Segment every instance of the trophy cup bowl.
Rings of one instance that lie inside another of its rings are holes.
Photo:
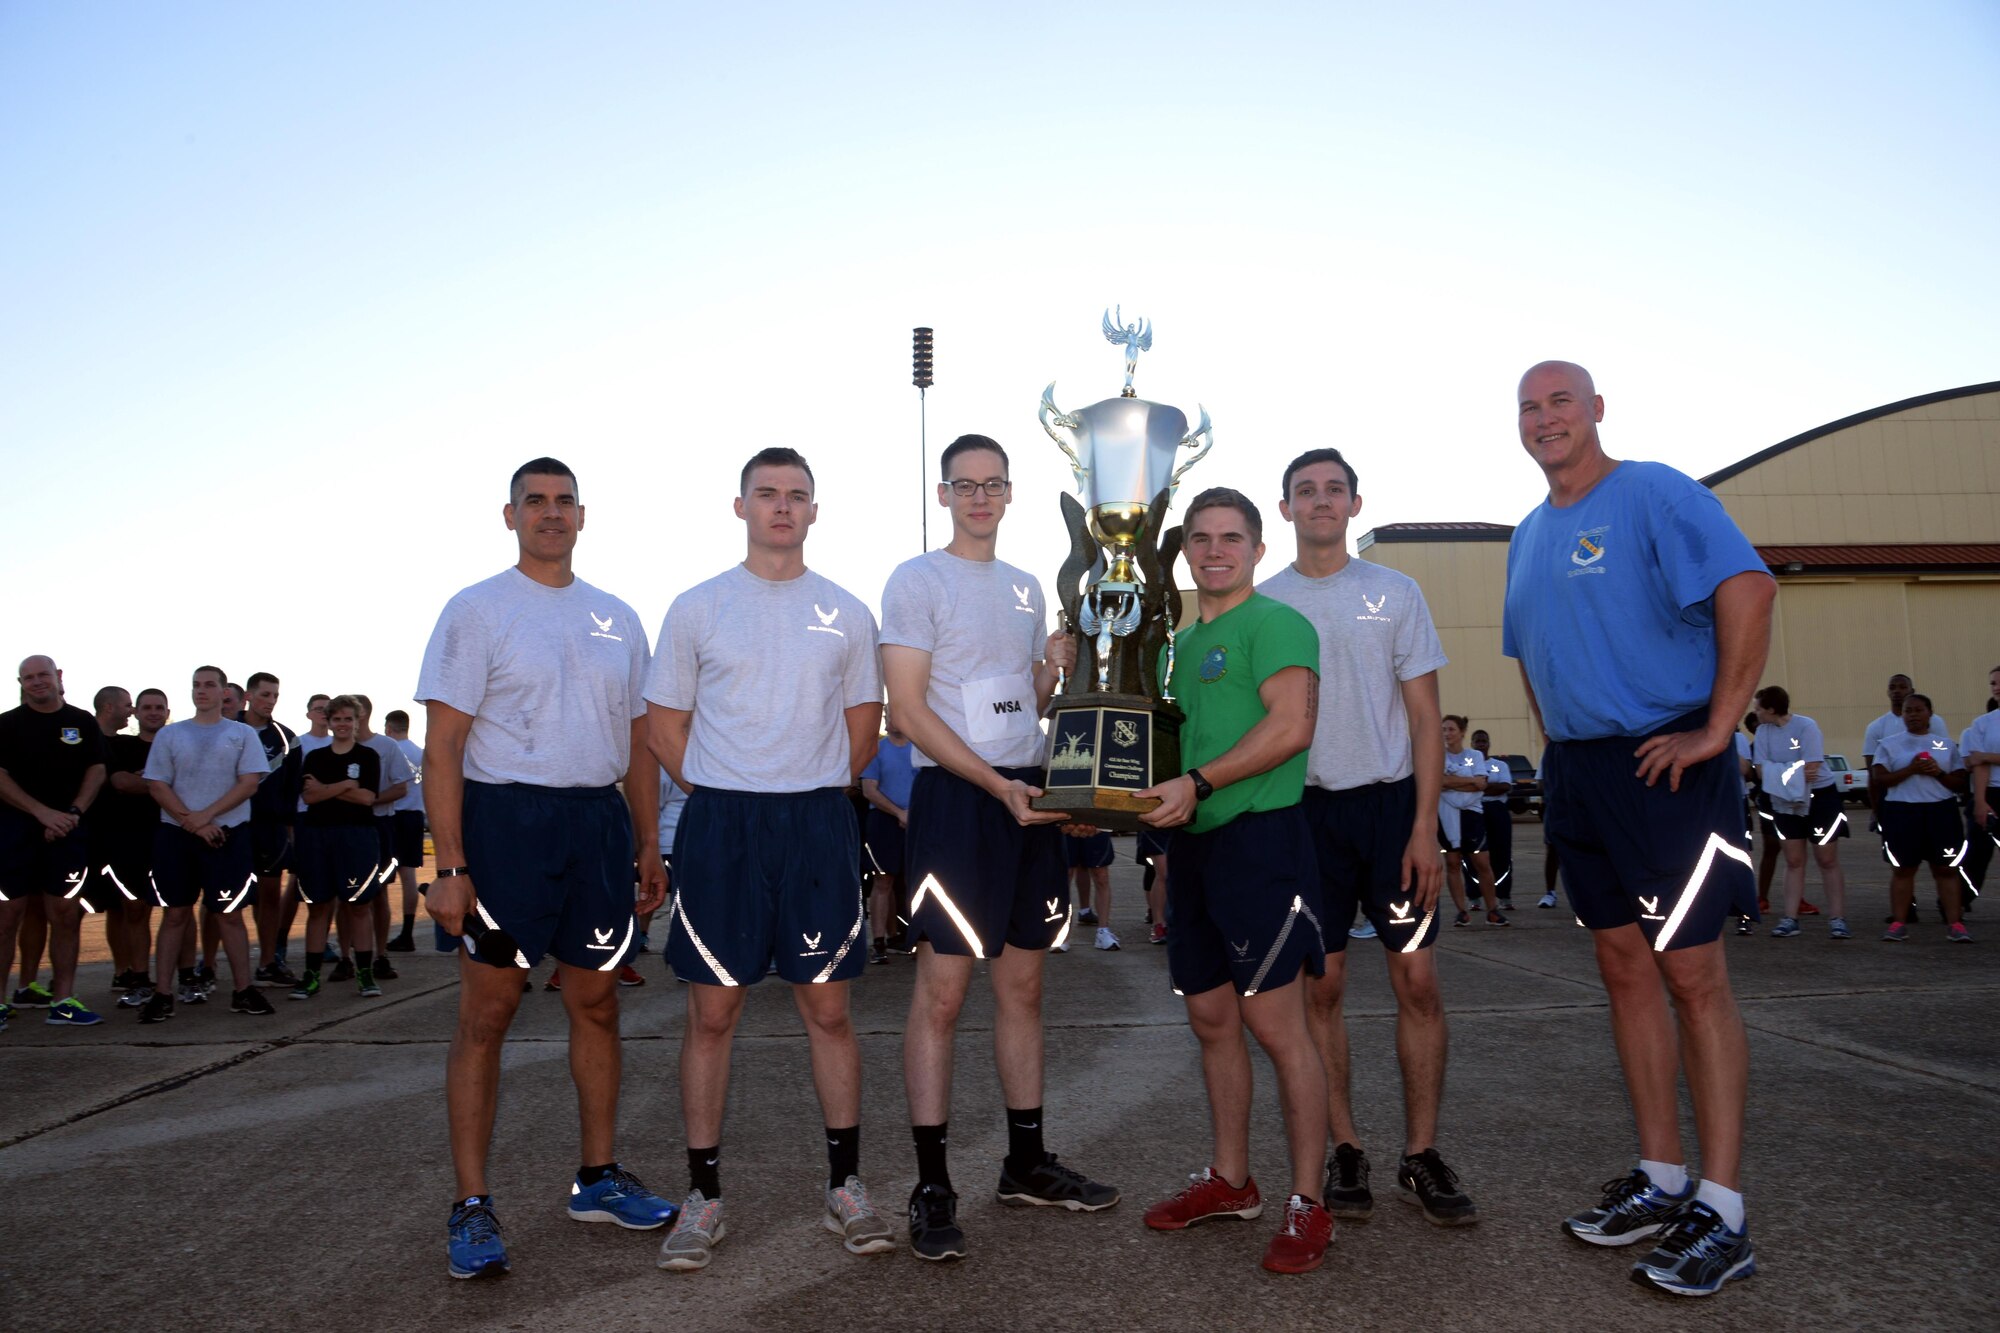
[[[1139,817],[1159,803],[1135,794],[1180,773],[1179,730],[1184,715],[1159,688],[1156,656],[1171,640],[1181,607],[1171,568],[1179,548],[1180,530],[1160,531],[1179,477],[1213,444],[1207,414],[1192,434],[1181,410],[1130,396],[1130,392],[1066,414],[1054,404],[1052,383],[1042,397],[1041,424],[1070,460],[1082,500],[1062,497],[1073,548],[1056,581],[1066,628],[1080,633],[1078,666],[1049,705],[1049,751],[1038,809],[1065,811],[1081,823],[1125,832],[1143,828]],[[1194,455],[1176,464],[1183,448],[1198,448]]]

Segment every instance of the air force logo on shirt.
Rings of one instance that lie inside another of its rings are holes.
[[[832,611],[822,610],[815,601],[814,609],[819,621],[818,625],[806,625],[807,631],[831,633],[844,638],[844,632],[833,625],[840,611],[837,605]]]
[[[1202,682],[1211,683],[1218,681],[1227,674],[1227,655],[1226,646],[1217,645],[1210,648],[1200,664],[1199,671],[1199,678]]]
[[[1607,535],[1610,527],[1606,525],[1577,533],[1574,545],[1570,552],[1570,561],[1574,568],[1568,571],[1571,577],[1584,573],[1601,573],[1608,572],[1598,564],[1604,558],[1608,544]]]
[[[1031,588],[1026,586],[1014,585],[1009,584],[1017,599],[1017,604],[1013,609],[1035,615],[1034,607],[1030,604],[1030,596]]]
[[[614,625],[615,617],[600,617],[594,612],[590,612],[590,617],[595,626],[590,636],[618,642],[623,642],[622,637],[610,632]]]
[[[1378,597],[1370,599],[1364,592],[1361,598],[1365,608],[1365,613],[1356,615],[1355,620],[1389,622],[1391,617],[1381,614],[1389,596],[1384,592]]]
[[[60,739],[63,744],[70,745],[80,744],[81,734],[79,727],[69,726],[60,728]]]

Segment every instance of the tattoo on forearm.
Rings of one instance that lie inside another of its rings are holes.
[[[1306,717],[1309,724],[1316,730],[1317,717],[1319,709],[1319,678],[1317,674],[1308,670],[1308,690],[1305,702]]]

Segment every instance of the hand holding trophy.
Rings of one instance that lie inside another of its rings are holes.
[[[1184,716],[1162,688],[1156,666],[1163,648],[1171,675],[1173,639],[1182,604],[1171,570],[1180,548],[1181,529],[1161,529],[1181,476],[1212,448],[1212,428],[1205,408],[1193,432],[1180,409],[1137,398],[1132,383],[1139,353],[1151,349],[1153,330],[1148,320],[1124,326],[1107,310],[1101,326],[1106,339],[1126,350],[1126,380],[1121,395],[1066,414],[1055,404],[1053,382],[1045,389],[1040,408],[1042,426],[1070,461],[1082,499],[1065,494],[1061,500],[1073,547],[1057,578],[1063,628],[1081,633],[1077,663],[1048,707],[1051,721],[1044,794],[1033,802],[1037,809],[1070,812],[1078,822],[1126,832],[1141,828],[1138,818],[1158,802],[1133,795],[1179,771],[1179,727]],[[1176,456],[1183,448],[1196,451],[1176,466]]]

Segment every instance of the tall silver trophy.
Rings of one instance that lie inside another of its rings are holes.
[[[1053,381],[1042,396],[1039,415],[1043,427],[1070,461],[1081,500],[1065,493],[1061,501],[1073,548],[1058,574],[1057,589],[1064,629],[1080,633],[1078,667],[1050,703],[1049,757],[1039,809],[1073,812],[1078,821],[1125,832],[1140,829],[1139,816],[1158,803],[1135,794],[1180,771],[1179,729],[1184,716],[1165,689],[1156,666],[1164,649],[1169,677],[1182,601],[1171,571],[1182,542],[1181,529],[1163,527],[1179,479],[1213,447],[1212,428],[1205,408],[1194,431],[1180,409],[1138,398],[1132,385],[1139,353],[1151,349],[1153,329],[1147,320],[1124,326],[1121,311],[1103,314],[1103,336],[1126,353],[1123,393],[1068,414],[1055,405]]]

